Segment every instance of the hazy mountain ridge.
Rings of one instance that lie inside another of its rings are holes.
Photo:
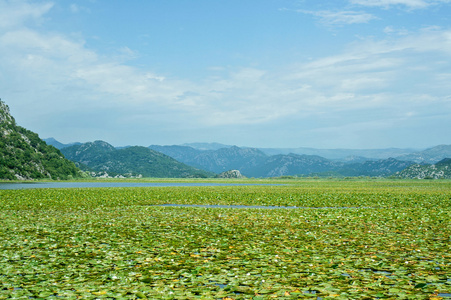
[[[189,146],[177,145],[168,146],[152,145],[147,148],[164,154],[182,163],[195,168],[218,174],[230,170],[237,170],[247,177],[307,176],[368,176],[387,177],[403,170],[415,162],[397,158],[376,159],[357,156],[349,156],[336,161],[316,155],[298,154],[292,153],[286,154],[268,155],[260,149],[256,148],[229,146],[215,150],[202,150],[197,148],[209,149],[223,145],[219,144],[192,143],[197,149]],[[430,157],[443,159],[444,154],[450,146],[442,145],[411,154],[400,156],[405,158],[434,153]],[[377,156],[383,156],[389,153],[396,153],[409,152],[409,150],[396,149],[387,149]],[[107,146],[103,151],[116,151],[129,149],[134,147],[116,148],[104,142]],[[78,161],[87,163],[85,158],[79,156]],[[111,168],[110,163],[105,163],[103,169]],[[87,157],[92,160],[96,154],[92,153]],[[341,148],[340,154],[350,154]],[[374,153],[380,150],[367,150],[367,153]],[[97,152],[97,156],[102,154]],[[121,164],[116,162],[117,166]]]
[[[60,150],[64,148],[69,147],[75,145],[79,145],[83,144],[81,142],[77,142],[66,144],[64,144],[60,142],[53,138],[45,138],[47,139],[42,139],[49,145],[51,145]]]
[[[167,146],[152,145],[148,147],[148,148],[165,154],[181,162],[187,163],[187,161],[195,163],[194,162],[192,158],[204,152],[204,151],[187,146],[181,146],[177,145]]]
[[[219,143],[202,143],[196,142],[198,143],[187,143],[180,145],[182,146],[186,146],[199,150],[203,151],[208,150],[218,150],[224,148],[229,148],[234,146],[232,145],[227,145]]]
[[[14,118],[10,114],[9,107],[0,99],[0,179],[16,180],[33,179],[41,179],[45,178],[52,179],[66,179],[81,176],[80,170],[76,167],[74,163],[66,159],[59,150],[52,146],[48,145],[35,133],[22,127],[17,125]]]
[[[336,171],[345,176],[355,176],[358,174],[360,174],[356,176],[375,176],[384,177],[389,176],[395,173],[404,169],[413,164],[413,162],[408,161],[404,161],[393,158],[384,159],[375,161],[367,161],[360,163],[355,163],[347,164],[343,166]]]
[[[384,149],[320,149],[304,147],[300,147],[298,148],[258,148],[263,152],[268,155],[287,154],[313,155],[320,156],[331,160],[346,161],[351,157],[362,157],[367,159],[365,160],[372,160],[387,159],[391,157],[395,157],[396,158],[403,155],[406,155],[417,152],[419,150],[411,149],[390,148]]]
[[[251,169],[246,169],[242,172],[245,176],[260,177],[276,177],[288,175],[307,175],[316,172],[323,172],[335,169],[342,165],[340,164],[319,156],[313,155],[301,155],[290,153],[292,154],[284,155],[280,154],[267,157],[263,163],[250,170]]]
[[[376,160],[392,158],[397,158],[401,160],[410,160],[400,157],[403,156],[419,152],[425,149],[397,148],[369,149],[348,149],[344,148],[330,149],[323,149],[307,147],[287,148],[269,148],[247,147],[243,146],[242,148],[252,148],[257,149],[269,156],[284,154],[314,155],[323,157],[332,160],[336,160],[345,162],[354,159],[361,158],[364,160]],[[234,146],[217,143],[187,143],[180,146],[188,146],[197,150],[203,151],[208,150],[218,150],[222,148],[230,148]]]
[[[418,163],[422,163],[433,164],[438,162],[446,158],[451,157],[451,145],[439,145],[434,147],[433,147],[417,152],[400,156],[398,158],[402,160],[407,160],[412,161]]]
[[[206,169],[216,173],[219,173],[230,170],[246,170],[251,169],[261,164],[267,157],[264,153],[257,149],[253,148],[241,148],[235,146],[228,148],[222,148],[215,151],[206,151],[196,156],[194,159],[195,164],[203,167]],[[248,176],[248,175],[243,173],[243,175]]]
[[[255,148],[241,148],[234,146],[217,150],[207,150],[203,151],[185,146],[151,146],[151,148],[158,150],[180,161],[190,165],[217,173],[233,169],[239,170],[245,177],[274,177],[290,175],[295,175],[306,176],[312,174],[316,175],[329,172],[331,174],[342,176],[388,176],[409,166],[412,162],[402,161],[392,158],[377,160],[372,160],[361,157],[354,157],[347,162],[335,161],[316,155],[294,154],[295,153],[272,155],[269,156],[259,149]]]
[[[221,148],[217,150],[201,150],[186,146],[159,146],[153,145],[148,147],[150,148],[163,153],[174,158],[175,159],[189,165],[216,173],[220,173],[230,170],[243,170],[258,165],[261,161],[267,157],[264,153],[257,149],[253,148],[240,148],[235,146],[231,146],[227,148]]]
[[[74,162],[78,162],[97,172],[106,172],[110,174],[119,174],[125,176],[139,176],[150,177],[173,178],[202,177],[207,177],[214,175],[206,171],[197,169],[180,162],[160,152],[155,151],[146,147],[138,146],[129,147],[121,149],[117,149],[111,145],[103,141],[96,141],[68,147],[61,150],[66,157]]]

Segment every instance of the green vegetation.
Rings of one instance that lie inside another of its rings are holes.
[[[62,297],[66,299],[136,299],[295,299],[299,298],[346,299],[441,299],[440,295],[451,292],[451,223],[451,182],[442,180],[429,181],[375,180],[279,180],[275,181],[217,180],[217,182],[284,183],[289,185],[276,186],[185,187],[0,190],[0,299]],[[206,204],[277,205],[308,207],[313,209],[240,209],[169,207],[151,206],[164,203]]]
[[[145,147],[137,146],[118,149],[103,141],[96,141],[68,147],[61,150],[65,157],[73,161],[86,166],[91,170],[98,172],[107,172],[109,176],[121,175],[129,177],[132,176],[182,178],[197,178],[210,177],[214,175],[213,173],[191,167],[179,162],[172,158],[166,155]],[[86,169],[82,165],[81,168]]]
[[[446,158],[432,165],[424,165],[416,164],[412,165],[405,169],[400,172],[397,172],[394,176],[399,178],[420,179],[451,179],[451,158]]]
[[[44,178],[55,179],[70,179],[79,176],[80,172],[73,163],[65,159],[61,152],[52,146],[47,145],[44,141],[41,140],[37,134],[17,125],[14,119],[9,113],[9,109],[7,105],[0,100],[0,179],[14,180],[21,179],[40,179]]]

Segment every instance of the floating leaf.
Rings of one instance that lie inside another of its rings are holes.
[[[208,187],[89,189],[64,189],[0,191],[0,268],[1,296],[20,298],[58,297],[67,298],[113,298],[120,299],[141,298],[138,292],[150,299],[195,299],[249,298],[259,297],[263,299],[295,297],[347,299],[370,298],[429,298],[433,293],[448,292],[451,270],[449,249],[451,224],[442,220],[451,220],[451,181],[394,181],[384,180],[354,181],[336,181],[294,180],[287,186]],[[158,203],[266,205],[305,206],[311,209],[252,209],[168,207],[149,206]],[[335,207],[355,207],[351,209],[339,209]]]

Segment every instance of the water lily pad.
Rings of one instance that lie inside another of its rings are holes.
[[[451,224],[443,221],[451,219],[451,182],[428,183],[404,182],[396,188],[388,187],[394,182],[312,182],[300,181],[296,185],[279,187],[250,187],[142,188],[106,189],[0,191],[0,282],[5,288],[0,294],[17,297],[38,297],[93,298],[140,298],[139,293],[150,299],[237,298],[294,298],[298,297],[342,299],[375,298],[426,298],[449,292],[451,270],[449,248]],[[354,210],[254,210],[160,207],[148,205],[175,202],[190,204],[289,205],[318,207],[347,206],[362,207]]]

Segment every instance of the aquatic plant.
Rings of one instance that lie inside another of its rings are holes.
[[[451,292],[451,224],[451,182],[389,181],[378,182],[364,181],[299,181],[289,186],[190,187],[5,190],[0,191],[0,298],[44,298],[53,297],[98,299],[102,298],[119,299],[147,298],[154,299],[274,299],[310,298],[359,299],[366,298],[439,299]],[[165,203],[202,204],[272,205],[312,207],[355,207],[351,209],[253,209],[166,207],[152,206]]]

